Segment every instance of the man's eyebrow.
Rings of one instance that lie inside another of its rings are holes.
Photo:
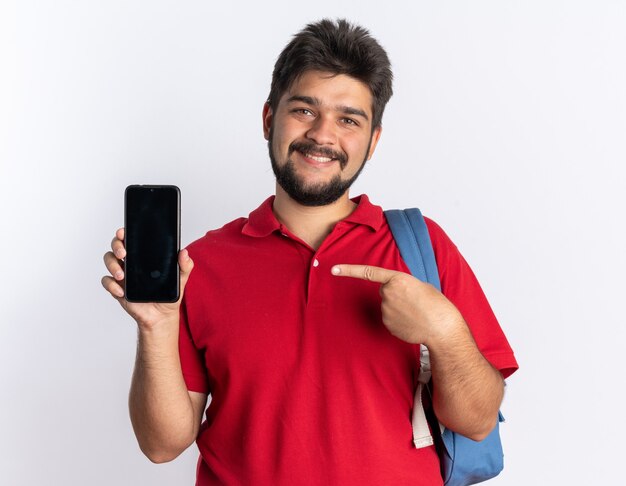
[[[301,102],[314,106],[319,106],[321,103],[319,99],[317,98],[307,96],[299,95],[293,95],[287,99],[288,104],[289,103],[294,102]]]
[[[338,105],[340,106],[335,107],[336,111],[340,112],[347,115],[358,116],[362,117],[367,121],[369,121],[369,118],[367,114],[364,110],[358,108],[342,105]],[[301,102],[313,106],[320,106],[321,102],[318,98],[314,97],[299,95],[293,95],[287,99],[287,103],[296,102]]]
[[[360,109],[348,106],[339,106],[338,105],[337,110],[343,113],[348,115],[359,116],[363,118],[368,122],[369,118],[366,113],[366,112]]]

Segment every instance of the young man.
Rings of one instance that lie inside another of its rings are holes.
[[[373,154],[380,137],[383,110],[392,93],[392,75],[386,53],[367,31],[343,21],[323,21],[306,26],[284,49],[275,66],[270,95],[263,109],[263,129],[277,181],[276,193],[249,215],[208,233],[179,254],[183,297],[176,304],[132,304],[123,298],[124,230],[119,229],[104,260],[111,275],[103,278],[103,285],[138,323],[139,341],[130,399],[131,420],[141,448],[154,463],[172,460],[196,440],[200,451],[197,484],[441,485],[438,457],[433,447],[417,449],[412,444],[411,414],[419,364],[419,342],[430,349],[434,393],[432,406],[443,425],[478,441],[492,430],[503,393],[503,379],[517,368],[516,360],[470,268],[442,230],[427,219],[442,284],[442,293],[410,276],[379,207],[371,204],[365,195],[350,200],[348,189]],[[213,398],[202,423],[208,393]]]

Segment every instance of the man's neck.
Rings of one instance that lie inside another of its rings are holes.
[[[273,205],[274,214],[279,221],[288,228],[290,232],[308,244],[316,250],[320,247],[323,241],[332,230],[335,224],[351,214],[357,205],[350,200],[347,191],[341,198],[329,205],[311,207],[300,204],[287,195],[281,187],[277,185],[275,199]]]

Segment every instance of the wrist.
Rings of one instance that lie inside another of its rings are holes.
[[[137,366],[144,368],[157,368],[165,370],[170,369],[171,363],[180,364],[179,357],[178,326],[173,326],[169,322],[168,325],[160,325],[148,327],[138,327],[137,355]]]
[[[171,317],[169,318],[164,318],[154,321],[141,321],[137,320],[138,336],[139,340],[149,342],[173,341],[178,342],[179,326],[179,321],[178,317]]]
[[[178,329],[179,323],[179,313],[178,311],[174,313],[165,313],[165,314],[154,312],[147,313],[154,315],[134,316],[139,332],[148,334],[164,332],[173,329]]]
[[[452,318],[444,319],[437,322],[431,327],[431,331],[428,335],[424,343],[429,349],[436,350],[443,347],[448,348],[469,339],[473,339],[465,322],[460,314]]]

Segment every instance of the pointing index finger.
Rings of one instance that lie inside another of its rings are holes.
[[[331,271],[332,275],[358,278],[383,284],[387,283],[396,275],[400,273],[396,271],[374,266],[366,265],[338,264],[332,267]]]

